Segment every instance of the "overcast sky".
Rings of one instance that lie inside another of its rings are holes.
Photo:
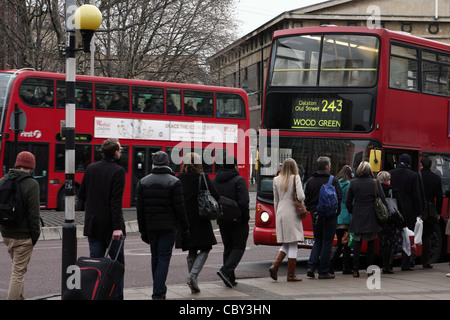
[[[239,37],[247,34],[284,12],[323,2],[326,0],[236,0],[237,5],[236,12],[236,19],[240,21],[240,32]]]

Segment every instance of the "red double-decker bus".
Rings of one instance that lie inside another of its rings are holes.
[[[316,159],[320,156],[331,157],[332,174],[336,175],[343,165],[350,165],[355,170],[362,160],[371,160],[375,172],[382,170],[389,171],[397,166],[400,154],[407,153],[411,156],[413,170],[418,171],[421,157],[426,155],[433,159],[432,170],[442,177],[443,193],[447,196],[439,224],[433,233],[433,260],[436,260],[450,248],[443,229],[447,218],[450,179],[450,45],[384,29],[372,29],[361,27],[347,27],[326,26],[276,31],[274,35],[265,91],[259,151],[260,159],[254,239],[255,244],[276,245],[276,235],[272,183],[273,178],[284,159],[290,157],[297,161],[302,181],[306,181],[316,169]],[[310,216],[303,221],[306,242],[298,244],[302,247],[311,247],[314,240]]]
[[[248,133],[250,126],[247,94],[242,89],[196,85],[85,76],[77,76],[76,81],[76,160],[75,187],[77,191],[85,169],[89,164],[102,158],[101,145],[106,138],[119,138],[123,149],[120,162],[126,171],[126,183],[123,201],[125,207],[134,206],[134,193],[137,182],[151,171],[151,155],[162,149],[168,153],[174,174],[179,173],[183,152],[196,152],[202,156],[204,172],[214,176],[228,154],[238,157],[240,174],[248,180],[249,174],[249,151]],[[1,138],[0,163],[3,175],[13,165],[18,151],[27,150],[36,155],[36,167],[34,174],[40,185],[41,207],[64,210],[65,150],[65,139],[60,135],[65,118],[65,74],[24,70],[0,71]],[[82,203],[76,202],[77,209],[82,209]]]

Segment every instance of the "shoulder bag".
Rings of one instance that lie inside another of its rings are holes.
[[[386,200],[388,212],[388,222],[392,225],[400,228],[404,226],[404,219],[398,208],[398,204],[396,199],[393,196],[392,189],[390,189],[389,192],[389,197],[386,197],[385,201]]]
[[[220,205],[210,193],[209,191],[207,182],[203,172],[199,177],[199,188],[197,197],[198,203],[198,208],[199,216],[206,219],[211,220],[215,220],[222,217],[222,213]],[[201,187],[202,176],[205,183],[206,189],[202,190]]]
[[[388,218],[388,212],[387,207],[386,207],[381,199],[378,195],[378,181],[374,179],[375,185],[375,210],[377,219],[380,223],[384,223],[387,222]]]
[[[296,211],[299,218],[302,219],[306,218],[307,214],[307,210],[306,207],[302,201],[298,200],[296,190],[296,176],[294,176],[294,179],[293,198]]]

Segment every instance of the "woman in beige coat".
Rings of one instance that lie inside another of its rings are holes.
[[[277,241],[283,244],[278,253],[272,265],[269,269],[270,275],[272,279],[277,280],[277,275],[278,269],[285,256],[288,255],[288,268],[287,281],[301,281],[301,278],[296,277],[295,273],[298,247],[298,242],[304,240],[303,227],[302,222],[297,215],[293,199],[294,189],[294,178],[295,180],[297,200],[303,201],[305,198],[300,177],[299,178],[297,165],[294,159],[288,157],[284,162],[279,175],[275,177],[273,182],[274,200],[274,206],[276,218],[276,227]]]

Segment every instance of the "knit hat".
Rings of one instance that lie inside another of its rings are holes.
[[[20,152],[17,156],[15,164],[15,167],[23,167],[33,169],[35,168],[35,158],[33,154],[27,151],[22,151],[24,152]]]
[[[159,151],[155,153],[152,158],[153,164],[153,165],[158,166],[169,166],[169,159],[167,153],[166,153],[162,151]]]
[[[399,159],[400,163],[404,163],[404,164],[409,166],[410,164],[411,166],[411,159],[409,155],[407,154],[402,154]]]

